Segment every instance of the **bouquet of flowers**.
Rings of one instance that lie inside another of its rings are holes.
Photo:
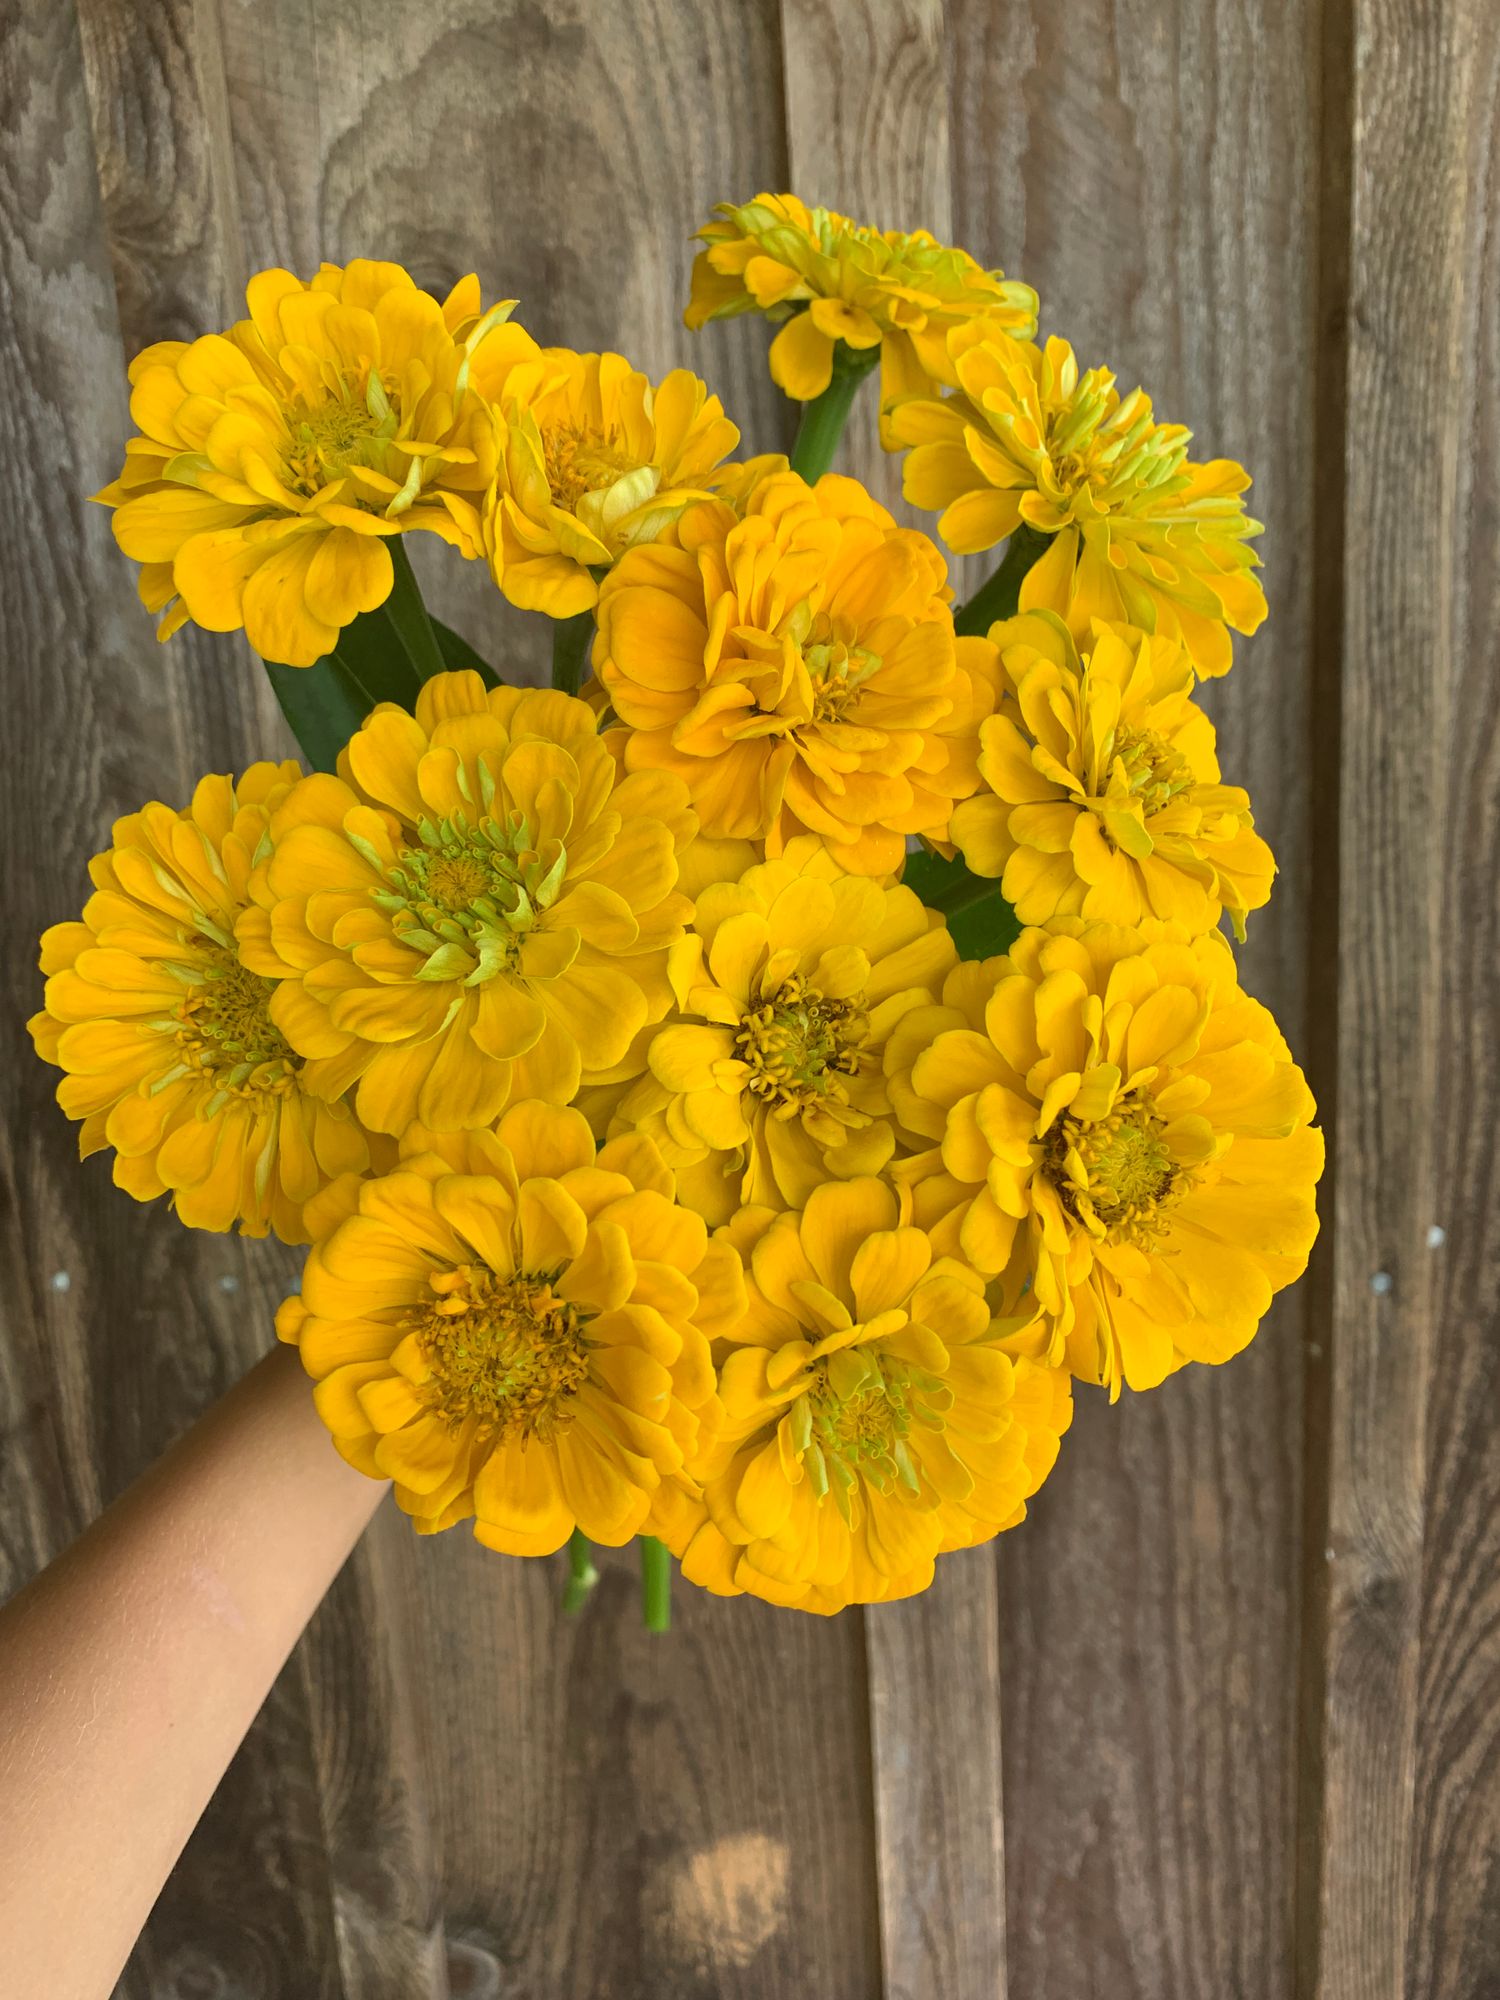
[[[648,1622],[664,1624],[669,1551],[692,1584],[824,1614],[921,1592],[939,1557],[1015,1526],[1056,1460],[1076,1380],[1116,1396],[1238,1352],[1311,1251],[1322,1150],[1311,1094],[1270,1012],[1241,988],[1229,939],[1270,896],[1275,866],[1195,694],[1266,615],[1239,465],[1189,458],[1190,434],[1038,329],[1035,294],[925,234],[881,233],[786,195],[761,195],[702,229],[686,324],[753,312],[777,324],[769,370],[803,412],[792,456],[735,457],[740,434],[702,380],[680,367],[654,385],[623,356],[542,347],[469,276],[439,301],[392,263],[259,273],[232,329],[150,347],[135,360],[124,470],[100,497],[164,640],[185,623],[247,634],[306,758],[204,777],[184,807],[153,802],[117,821],[80,917],[44,935],[45,1005],[30,1026],[86,1153],[112,1148],[114,1181],[140,1201],[167,1195],[184,1223],[312,1246],[276,1330],[298,1348],[337,1451],[394,1493],[422,1534],[469,1521],[485,1546],[521,1557],[571,1550],[574,1602],[591,1579],[590,1546],[641,1539]],[[518,686],[427,613],[404,546],[420,530],[484,566],[509,604],[552,620],[552,687]],[[879,364],[880,433],[935,541],[831,468],[851,403]],[[961,608],[940,546],[997,565]]]

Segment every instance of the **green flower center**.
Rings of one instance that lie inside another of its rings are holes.
[[[851,1345],[813,1363],[810,1383],[789,1410],[793,1447],[819,1498],[831,1493],[845,1520],[850,1520],[852,1496],[862,1480],[885,1494],[901,1486],[914,1495],[920,1491],[920,1475],[908,1442],[913,1426],[941,1430],[953,1393],[937,1378],[872,1346]]]
[[[484,1265],[431,1272],[432,1301],[410,1313],[406,1322],[433,1374],[425,1388],[431,1407],[455,1431],[472,1418],[493,1441],[538,1439],[545,1443],[573,1420],[576,1396],[587,1374],[589,1345],[583,1334],[583,1319],[575,1305],[558,1298],[553,1288],[558,1274],[523,1273],[504,1280]]]
[[[1113,1112],[1101,1120],[1085,1123],[1064,1115],[1053,1127],[1046,1143],[1042,1169],[1056,1188],[1066,1211],[1090,1233],[1102,1240],[1150,1248],[1159,1241],[1167,1226],[1167,1212],[1192,1184],[1193,1177],[1176,1161],[1165,1139],[1165,1124],[1140,1091],[1121,1099]]]
[[[735,1054],[749,1067],[746,1089],[768,1106],[785,1108],[786,1115],[812,1101],[831,1099],[847,1103],[847,1080],[859,1074],[861,1048],[869,1033],[868,1017],[857,1000],[830,999],[801,975],[793,975],[753,1010],[742,1017],[735,1039]]]
[[[522,937],[537,928],[562,889],[567,873],[566,850],[554,839],[535,846],[536,832],[518,811],[503,823],[487,815],[474,822],[454,816],[439,823],[425,819],[417,827],[417,838],[385,872],[387,888],[373,892],[373,901],[388,913],[397,939],[427,958],[419,978],[456,979],[473,986],[519,966]]]
[[[171,1025],[178,1041],[179,1063],[169,1081],[191,1068],[207,1074],[223,1091],[285,1091],[291,1089],[302,1064],[271,1019],[269,1005],[276,983],[247,970],[229,948],[207,938],[198,938],[200,971],[175,1009]]]
[[[399,431],[399,416],[377,371],[371,370],[363,389],[354,385],[289,419],[292,439],[283,456],[283,478],[292,490],[308,498],[358,465],[386,471],[386,445]]]

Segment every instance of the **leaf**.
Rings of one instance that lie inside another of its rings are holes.
[[[1004,899],[997,881],[974,875],[961,858],[949,861],[925,849],[907,857],[902,883],[916,892],[926,906],[943,915],[961,959],[982,959],[1004,953],[1022,930],[1011,905]]]
[[[369,706],[361,693],[357,692],[334,654],[327,656],[308,668],[295,668],[268,661],[264,663],[280,706],[307,761],[317,771],[334,772],[339,752],[362,722]]]
[[[462,636],[435,618],[430,621],[443,658],[444,668],[449,671],[471,670],[477,672],[488,688],[500,685],[498,677],[492,668]]]

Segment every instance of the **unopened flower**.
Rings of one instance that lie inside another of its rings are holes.
[[[856,356],[879,346],[882,369],[882,401],[929,386],[929,378],[949,379],[945,338],[950,329],[976,318],[1006,335],[1027,338],[1036,330],[1037,299],[1031,288],[984,269],[966,252],[943,245],[928,232],[881,232],[822,208],[809,209],[793,195],[763,194],[745,205],[719,204],[715,219],[697,233],[705,247],[694,262],[686,324],[695,330],[714,319],[755,311],[784,324],[770,347],[771,376],[789,397],[805,403],[829,387],[840,342]]]
[[[579,1526],[592,1542],[617,1545],[650,1528],[664,1488],[699,1491],[683,1469],[702,1455],[720,1419],[709,1341],[738,1321],[745,1303],[739,1254],[673,1201],[671,1176],[647,1140],[629,1136],[597,1151],[578,1112],[527,1100],[511,1106],[493,1133],[411,1134],[393,1173],[341,1186],[342,1208],[308,1256],[300,1294],[285,1301],[276,1324],[316,1382],[315,1402],[342,1455],[367,1475],[395,1480],[397,1501],[425,1533],[473,1516],[477,1539],[513,1555],[551,1554]]]
[[[307,1087],[337,1097],[354,1086],[361,1119],[374,1129],[399,1135],[416,1119],[440,1132],[485,1126],[518,1096],[567,1103],[584,1075],[618,1064],[639,1028],[670,1006],[665,954],[692,909],[676,891],[678,853],[696,829],[681,782],[661,772],[622,778],[586,703],[551,690],[486,689],[474,672],[437,675],[421,687],[414,716],[388,703],[376,708],[340,757],[341,777],[318,775],[299,784],[273,815],[269,854],[253,880],[254,907],[239,922],[244,963],[278,980],[271,1017],[307,1062]]]
[[[991,655],[955,644],[943,557],[927,537],[903,528],[854,480],[827,474],[813,488],[789,471],[760,479],[737,509],[718,499],[688,508],[666,544],[630,551],[601,586],[594,666],[606,697],[625,728],[621,741],[627,769],[671,771],[685,782],[706,834],[763,840],[771,858],[800,832],[820,835],[844,868],[882,876],[900,867],[909,833],[946,843],[953,802],[975,790],[978,723],[993,705],[993,687],[984,677]]]
[[[892,410],[887,423],[894,446],[907,451],[902,490],[915,506],[940,512],[938,534],[958,554],[990,550],[1023,526],[1054,538],[1021,582],[1020,610],[1055,609],[1083,643],[1095,618],[1124,622],[1184,640],[1200,676],[1222,675],[1232,662],[1229,628],[1252,634],[1267,609],[1248,541],[1262,530],[1244,511],[1249,475],[1231,460],[1188,461],[1189,430],[1155,421],[1150,400],[1140,388],[1121,399],[1108,370],[1079,371],[1071,346],[1053,337],[1042,346],[998,337],[981,323],[957,330],[948,342],[956,390],[946,397],[915,396]]]
[[[1227,907],[1242,937],[1245,913],[1268,901],[1275,867],[1270,849],[1255,831],[1246,792],[1221,784],[1212,723],[1192,698],[1196,675],[1180,642],[1098,622],[1080,652],[1055,612],[1022,614],[991,629],[1000,659],[1001,705],[981,726],[980,791],[955,809],[952,836],[976,874],[997,878],[1023,926],[1070,914],[1132,926],[1151,918],[1180,922],[1190,933],[1209,930]]]
[[[297,765],[256,763],[239,778],[205,777],[184,812],[155,802],[115,823],[112,847],[89,864],[95,888],[78,922],[55,925],[42,938],[41,965],[48,976],[44,1008],[29,1024],[39,1054],[65,1072],[56,1096],[66,1114],[81,1121],[80,1154],[115,1148],[114,1182],[142,1201],[170,1192],[178,1215],[191,1227],[263,1236],[272,1230],[286,1242],[306,1241],[302,1207],[336,1176],[365,1169],[367,1139],[346,1105],[308,1091],[304,1063],[271,1018],[272,981],[245,967],[236,950],[234,925],[248,903],[248,880],[265,843],[269,817],[298,781]]]
[[[1248,1344],[1273,1295],[1302,1273],[1318,1228],[1314,1192],[1324,1159],[1312,1095],[1268,1009],[1239,990],[1232,953],[1217,932],[1194,940],[1060,918],[1051,927],[1027,929],[1002,959],[961,965],[948,981],[941,1009],[911,1011],[898,1026],[885,1052],[891,1100],[904,1127],[929,1148],[894,1163],[936,1248],[995,1278],[998,1309],[1026,1320],[1012,1346],[1098,1384],[1151,1388],[1184,1362],[1223,1362]]]
[[[984,1542],[1024,1518],[1026,1501],[1050,1471],[1072,1413],[1066,1374],[1002,1352],[982,1280],[967,1266],[938,1256],[926,1231],[899,1222],[897,1198],[883,1181],[867,1178],[822,1185],[798,1215],[746,1208],[721,1236],[737,1245],[747,1261],[747,1313],[719,1349],[724,1425],[698,1464],[704,1496],[675,1492],[662,1507],[662,1530],[689,1580],[720,1594],[748,1592],[781,1605],[822,1613],[908,1596],[928,1587],[938,1554]]]
[[[114,509],[114,535],[125,553],[143,563],[139,592],[149,609],[163,611],[161,638],[190,620],[213,631],[245,630],[250,643],[266,660],[306,667],[335,648],[342,627],[386,601],[394,579],[387,538],[413,530],[433,532],[471,558],[480,554],[477,499],[491,471],[490,418],[478,381],[494,393],[512,361],[537,351],[531,336],[506,321],[514,300],[482,312],[477,279],[463,279],[440,305],[398,265],[358,260],[343,268],[326,263],[308,284],[279,268],[260,272],[247,287],[248,316],[225,333],[149,346],[131,365],[131,412],[141,434],[131,440],[121,476],[96,497]]]
[[[712,471],[734,448],[740,435],[702,381],[685,369],[674,370],[655,388],[618,353],[586,354],[551,348],[510,371],[496,406],[496,471],[485,505],[486,546],[496,581],[511,603],[561,619],[589,609],[598,597],[592,569],[611,565],[625,549],[655,540],[692,499],[703,497]]]

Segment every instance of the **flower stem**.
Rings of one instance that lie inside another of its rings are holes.
[[[985,635],[994,622],[1013,616],[1018,608],[1021,585],[1026,574],[1046,548],[1051,538],[1022,523],[1012,533],[1004,558],[995,571],[965,604],[957,608],[954,615],[955,630],[960,635]]]
[[[583,1608],[598,1581],[599,1573],[592,1560],[591,1546],[581,1530],[575,1527],[568,1544],[569,1578],[564,1590],[562,1601],[564,1611],[574,1615]]]
[[[381,608],[394,637],[407,656],[419,684],[444,670],[445,661],[401,537],[397,536],[387,540],[394,573],[392,590]]]
[[[551,678],[553,687],[573,696],[578,696],[582,684],[584,664],[595,625],[595,613],[589,610],[555,622],[553,627],[552,670]]]
[[[643,1620],[646,1629],[653,1632],[664,1632],[670,1629],[671,1557],[665,1545],[655,1537],[641,1537],[640,1542]]]
[[[834,374],[827,389],[814,399],[802,405],[799,426],[790,459],[790,467],[812,485],[833,465],[856,393],[878,359],[879,348],[857,353],[840,345],[836,355]]]

